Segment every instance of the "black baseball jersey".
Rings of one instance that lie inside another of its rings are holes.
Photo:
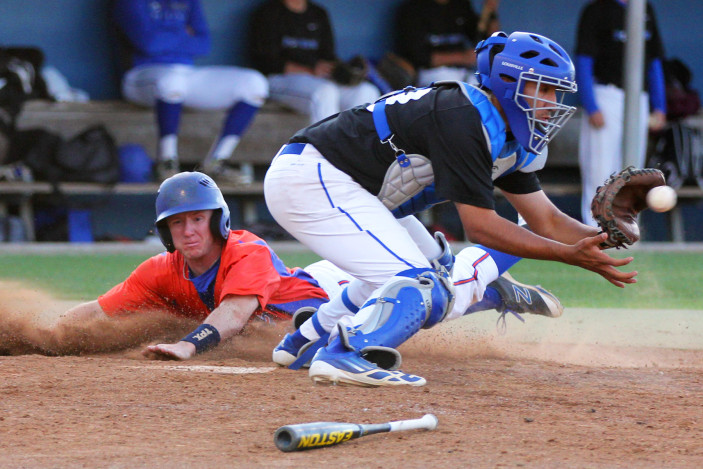
[[[623,87],[623,73],[626,38],[626,6],[616,0],[595,0],[584,7],[579,24],[576,50],[576,54],[589,56],[594,59],[594,73],[595,81],[602,84],[613,84],[621,88]],[[663,59],[664,51],[651,4],[647,3],[645,33],[645,69],[647,69],[651,60],[655,58]]]
[[[398,42],[397,47],[400,54],[406,58],[416,67],[427,68],[431,66],[430,57],[432,52],[450,52],[461,51],[474,48],[479,39],[477,29],[479,19],[468,0],[450,0],[445,4],[441,4],[433,0],[409,0],[400,7],[398,15]]]
[[[390,128],[394,132],[393,143],[409,154],[422,154],[431,161],[434,174],[436,195],[441,199],[492,209],[495,205],[493,191],[494,185],[510,193],[530,193],[541,189],[536,173],[515,171],[492,181],[495,168],[480,113],[458,85],[443,85],[433,88],[423,88],[386,106],[386,114]],[[290,141],[312,143],[330,163],[349,175],[369,192],[378,195],[387,169],[395,160],[395,153],[387,143],[381,143],[375,128],[372,113],[363,105],[330,117],[298,132]],[[515,141],[509,139],[504,146],[516,145]]]
[[[289,61],[313,68],[319,60],[335,61],[334,42],[333,34],[328,16],[325,10],[313,3],[309,2],[306,11],[301,13],[294,12],[285,7],[281,0],[271,0],[259,8],[254,14],[251,29],[250,47],[255,68],[265,74],[283,73],[285,62]]]

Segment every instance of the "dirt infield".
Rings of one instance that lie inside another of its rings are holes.
[[[502,337],[494,331],[495,313],[465,318],[424,331],[403,346],[404,370],[427,377],[428,385],[422,388],[380,389],[313,385],[306,372],[278,369],[270,362],[270,351],[285,331],[285,326],[257,326],[217,350],[187,362],[155,362],[142,359],[139,346],[117,338],[108,346],[128,345],[128,349],[77,356],[42,356],[15,335],[50,320],[68,305],[45,295],[6,286],[0,293],[0,467],[349,467],[353,468],[498,467],[656,467],[695,468],[703,466],[703,351],[694,345],[702,330],[698,318],[703,312],[668,312],[666,323],[648,321],[646,312],[633,324],[627,311],[618,320],[604,322],[619,313],[570,310],[561,319],[529,318],[526,324],[508,318],[508,332]],[[428,412],[440,418],[437,430],[372,435],[333,447],[296,453],[281,453],[273,443],[273,431],[285,424],[319,421],[372,423],[419,417]],[[150,335],[177,338],[189,324],[165,324],[163,329]]]

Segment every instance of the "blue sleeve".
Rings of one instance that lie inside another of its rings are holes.
[[[595,100],[593,85],[593,64],[594,60],[591,56],[583,55],[576,55],[576,79],[578,86],[578,90],[581,97],[581,101],[584,108],[589,115],[599,110],[598,106]]]
[[[165,55],[194,56],[206,54],[210,47],[210,35],[199,2],[193,2],[187,25],[178,23],[168,24],[157,21],[150,17],[146,2],[142,0],[123,0],[115,3],[114,18],[117,24],[135,48],[146,56],[157,57]],[[191,28],[193,35],[189,34],[186,26]]]
[[[205,18],[200,1],[194,1],[192,4],[192,8],[189,20],[189,25],[192,30],[193,34],[187,44],[187,52],[191,53],[194,56],[206,55],[210,51],[211,45],[210,31]]]
[[[662,61],[658,58],[656,58],[651,61],[647,71],[647,75],[649,86],[649,94],[651,109],[666,113],[666,103],[665,82]]]

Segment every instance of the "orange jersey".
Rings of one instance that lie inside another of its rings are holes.
[[[317,305],[327,300],[327,294],[309,274],[298,268],[288,269],[263,240],[248,231],[232,230],[221,254],[220,264],[215,281],[214,293],[215,307],[228,295],[256,295],[261,306],[255,314],[263,319],[273,318],[288,318],[298,307],[310,302]],[[98,302],[107,315],[114,316],[154,311],[167,311],[181,316],[203,321],[211,312],[204,304],[192,282],[186,278],[187,268],[180,252],[170,253],[165,252],[150,258],[137,267],[124,282],[120,283],[98,298]]]

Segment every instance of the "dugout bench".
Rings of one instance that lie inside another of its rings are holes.
[[[158,139],[155,114],[152,109],[131,104],[124,101],[93,101],[82,103],[69,103],[35,100],[26,103],[18,120],[18,129],[24,129],[41,127],[59,134],[65,138],[70,138],[90,126],[103,123],[118,144],[140,144],[154,159]],[[249,129],[243,136],[232,158],[234,163],[249,163],[257,165],[268,165],[281,146],[296,132],[308,124],[308,118],[288,110],[272,102],[267,102],[257,114]],[[185,109],[181,118],[179,137],[179,151],[181,164],[197,164],[203,160],[221,129],[225,116],[225,111],[197,111]]]
[[[118,145],[140,144],[153,159],[155,155],[157,142],[157,129],[153,110],[123,101],[93,101],[82,103],[68,103],[38,100],[26,102],[18,121],[18,129],[43,128],[56,133],[67,139],[96,124],[104,124]],[[258,217],[257,201],[263,200],[263,186],[261,180],[271,160],[285,142],[296,132],[308,124],[308,117],[288,110],[272,102],[267,102],[257,114],[250,128],[243,137],[231,160],[235,164],[247,166],[257,179],[253,184],[244,186],[219,185],[225,197],[238,202],[242,223],[247,224],[255,223]],[[179,141],[180,162],[185,169],[192,169],[201,163],[219,132],[225,117],[225,111],[197,111],[185,109],[181,119]],[[22,222],[27,239],[31,241],[36,239],[34,225],[34,203],[39,199],[48,197],[55,192],[50,184],[42,182],[0,182],[0,215],[7,215],[10,207],[16,210]],[[58,186],[59,193],[68,200],[84,197],[117,198],[139,196],[156,196],[158,182],[150,184],[118,184],[111,186],[96,184],[63,183]]]

